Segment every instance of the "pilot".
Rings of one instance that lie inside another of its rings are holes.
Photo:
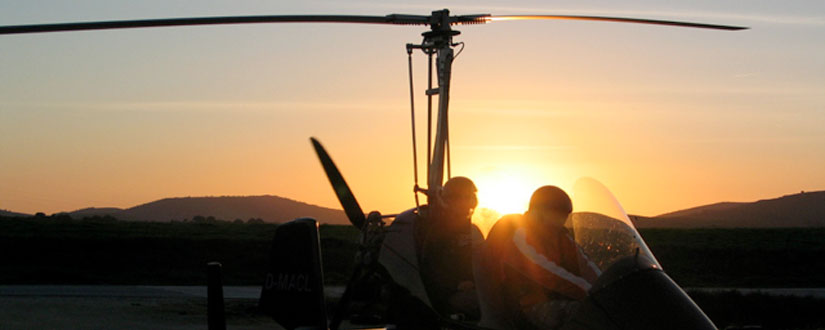
[[[491,230],[481,252],[484,260],[476,271],[486,273],[481,295],[487,305],[482,307],[482,326],[525,329],[558,329],[572,314],[578,306],[578,302],[586,297],[589,289],[599,275],[599,270],[585,255],[563,225],[572,211],[572,204],[568,195],[556,186],[544,186],[533,192],[527,212],[522,215],[508,215],[501,218]]]
[[[453,177],[446,182],[442,190],[439,202],[430,206],[429,216],[423,222],[419,251],[419,261],[422,278],[434,308],[443,316],[455,316],[471,319],[478,319],[478,305],[473,280],[472,260],[474,235],[478,243],[482,240],[481,235],[471,222],[471,218],[477,203],[476,188],[473,182],[465,177]]]

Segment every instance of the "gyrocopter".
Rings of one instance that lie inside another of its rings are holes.
[[[493,276],[496,261],[483,258],[481,254],[473,253],[471,289],[474,293],[475,315],[448,312],[433,304],[441,293],[428,287],[423,279],[421,247],[423,226],[438,227],[432,220],[444,203],[445,171],[449,179],[449,108],[452,67],[456,49],[464,44],[452,40],[461,33],[452,27],[511,20],[577,20],[643,24],[723,30],[741,30],[745,27],[646,19],[592,16],[548,15],[451,15],[447,8],[424,15],[393,14],[384,16],[303,15],[208,17],[111,21],[5,26],[0,27],[0,34],[12,34],[197,25],[273,23],[342,23],[426,26],[421,43],[405,45],[409,58],[413,153],[416,207],[396,215],[365,214],[330,156],[316,138],[310,140],[351,224],[361,230],[361,239],[354,272],[335,310],[328,315],[324,292],[317,222],[310,219],[299,219],[280,226],[274,239],[271,264],[262,292],[260,306],[286,328],[338,329],[342,327],[387,326],[402,328],[507,329],[529,323],[513,323],[507,298],[497,289],[499,277]],[[564,329],[715,329],[714,325],[702,311],[664,271],[617,201],[604,186],[591,179],[583,179],[572,190],[572,212],[563,223],[575,243],[596,269],[597,278],[583,285],[587,294],[577,299],[575,309],[553,328]],[[428,57],[427,111],[428,115],[426,162],[427,171],[426,188],[418,185],[414,96],[411,56],[419,51]],[[486,243],[483,237],[474,236],[472,247],[482,249]],[[543,283],[531,283],[540,293],[547,289]],[[543,256],[537,253],[539,267],[545,267]],[[418,203],[419,194],[426,196],[426,204]],[[435,96],[438,100],[435,116],[432,111]],[[552,294],[540,295],[552,301]],[[434,230],[424,231],[424,237]]]

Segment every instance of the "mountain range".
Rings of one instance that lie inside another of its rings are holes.
[[[803,192],[772,199],[768,199],[747,203],[725,202],[696,207],[651,217],[632,216],[633,224],[639,228],[735,228],[743,227],[754,228],[809,227],[825,227],[825,191],[817,191],[815,192]]]
[[[238,219],[245,221],[249,219],[260,219],[265,222],[276,223],[286,222],[301,217],[312,217],[325,224],[349,224],[344,211],[309,204],[277,196],[266,195],[262,196],[239,196],[167,198],[125,209],[115,208],[87,208],[65,213],[76,219],[87,217],[108,215],[120,220],[137,221],[176,221],[191,220],[196,216],[211,217],[218,219],[231,221]]]
[[[72,218],[81,219],[85,217],[109,215],[121,220],[138,221],[181,221],[199,216],[231,221],[236,220],[261,219],[266,222],[277,223],[285,222],[300,217],[312,217],[325,224],[350,224],[342,210],[327,208],[276,196],[256,196],[189,197],[179,198],[167,198],[125,209],[115,208],[88,208],[67,212]],[[814,227],[825,227],[825,190],[814,192],[805,192],[747,203],[735,202],[724,202],[701,206],[664,214],[653,217],[636,216],[630,215],[637,228],[745,228]],[[0,209],[0,216],[12,217],[28,215]]]
[[[27,217],[32,215],[14,212],[8,210],[0,209],[0,216],[7,217]]]

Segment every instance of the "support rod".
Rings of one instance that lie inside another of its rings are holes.
[[[407,46],[408,60],[408,67],[410,91],[411,113],[412,144],[413,152],[414,185],[413,190],[416,205],[416,209],[420,207],[419,197],[418,196],[418,176],[417,153],[416,132],[415,121],[414,91],[412,61],[412,54],[413,46],[408,44]]]
[[[450,45],[449,38],[446,42],[442,43],[437,52],[436,66],[437,70],[439,87],[439,99],[436,128],[435,143],[433,147],[433,154],[431,163],[429,168],[428,187],[428,203],[432,205],[437,202],[443,182],[445,160],[446,142],[448,135],[448,130],[447,119],[448,113],[451,70],[453,55],[453,50]]]

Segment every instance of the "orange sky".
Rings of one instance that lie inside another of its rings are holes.
[[[315,24],[134,30],[0,37],[0,208],[26,213],[67,211],[90,206],[130,207],[164,197],[183,196],[274,194],[329,207],[339,207],[307,138],[317,136],[338,164],[364,208],[393,213],[412,206],[412,168],[405,42],[420,42],[420,28]],[[725,32],[585,22],[508,22],[464,27],[456,41],[466,41],[466,49],[455,62],[451,111],[453,174],[469,176],[478,182],[482,206],[517,209],[535,187],[552,183],[567,188],[581,175],[596,178],[609,187],[630,213],[653,215],[718,201],[749,201],[807,190],[825,190],[825,92],[825,44],[811,41],[825,39],[820,3],[774,8],[767,2],[748,11],[707,2],[692,8],[604,9],[599,13],[585,7],[544,8],[534,5],[495,10],[456,5],[452,12],[596,14],[689,20],[751,26],[747,32]],[[212,3],[199,11],[168,7],[100,8],[90,2],[87,9],[38,11],[33,8],[0,8],[2,24],[172,16],[265,13],[426,13],[430,10],[402,6],[383,8],[310,5],[284,8],[243,4],[230,9]],[[419,129],[425,125],[423,92],[425,57],[415,57]]]

